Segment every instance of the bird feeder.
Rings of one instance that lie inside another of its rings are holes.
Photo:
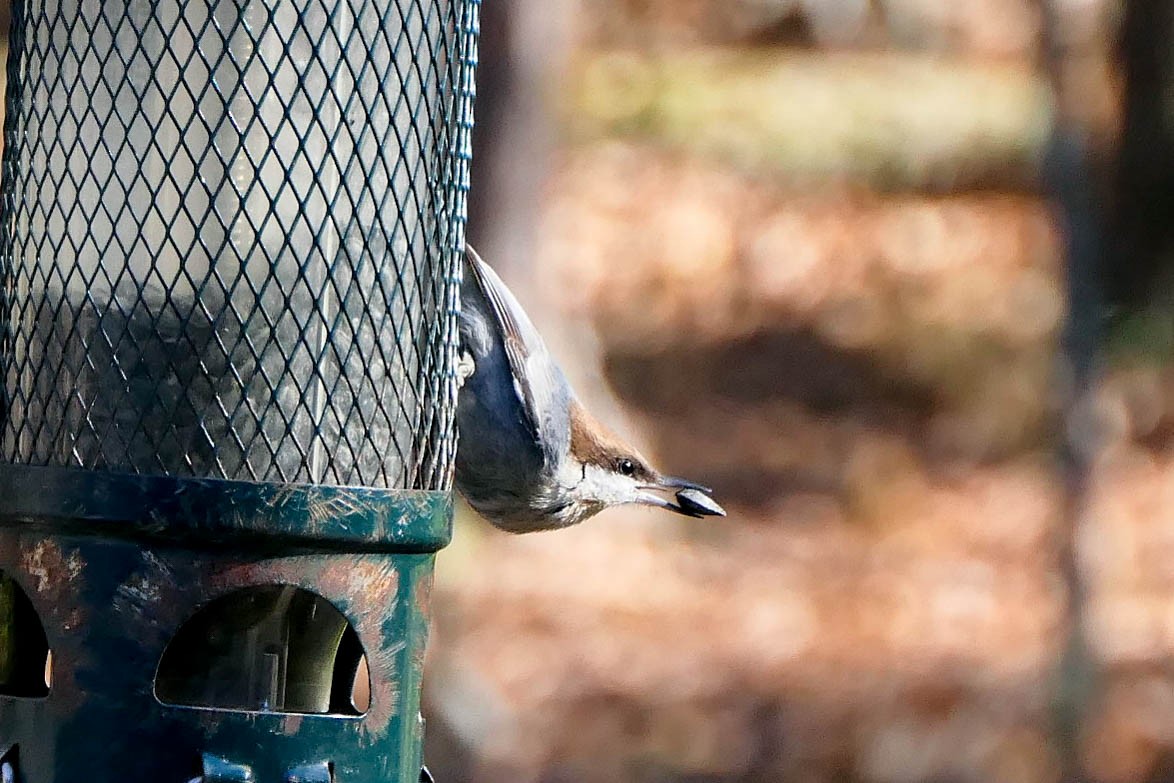
[[[477,0],[23,0],[14,4],[10,41],[0,212],[0,780],[27,783],[125,781],[416,781],[421,775],[420,685],[434,553],[450,538],[455,395],[454,357],[477,29]]]

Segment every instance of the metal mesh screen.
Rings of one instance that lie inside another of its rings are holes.
[[[463,241],[477,0],[76,0],[24,0],[14,8],[5,132],[0,260],[3,276],[3,459],[11,462],[193,477],[445,489],[451,473],[455,387],[452,375],[459,252]]]

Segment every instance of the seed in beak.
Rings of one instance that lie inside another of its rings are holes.
[[[726,516],[724,509],[705,493],[696,489],[688,488],[676,492],[676,499],[681,509],[685,512],[695,516]]]

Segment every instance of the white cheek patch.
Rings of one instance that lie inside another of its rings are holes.
[[[582,500],[599,502],[611,505],[635,502],[638,492],[636,481],[595,465],[587,465],[582,477],[576,489],[576,495]]]

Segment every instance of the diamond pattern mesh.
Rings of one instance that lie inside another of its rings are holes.
[[[92,0],[26,0],[15,7],[10,53],[0,229],[4,405],[0,457],[10,462],[180,476],[447,490],[454,450],[454,353],[459,253],[463,244],[478,0]]]

